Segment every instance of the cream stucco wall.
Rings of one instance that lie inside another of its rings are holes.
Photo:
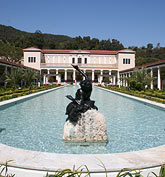
[[[24,51],[24,66],[30,67],[36,69],[40,70],[40,65],[42,56],[40,51],[35,51],[27,52],[29,51]],[[30,63],[32,62],[28,62],[28,57],[36,57],[36,62],[34,63],[35,62]]]
[[[118,53],[117,58],[118,67],[119,71],[131,68],[135,67],[135,54],[133,53]],[[123,59],[125,58],[126,59],[130,59],[130,64],[123,64]]]
[[[89,64],[91,68],[93,63],[94,66],[95,64],[95,68],[98,64],[98,68],[99,70],[99,65],[106,65],[107,63],[107,67],[109,67],[113,64],[115,68],[117,63],[117,68],[119,71],[135,67],[135,54],[133,51],[126,49],[127,50],[118,51],[118,53],[116,54],[102,54],[82,53],[76,53],[76,51],[73,53],[42,53],[42,50],[35,48],[27,48],[29,49],[24,49],[24,65],[26,66],[40,70],[40,65],[41,61],[47,65],[56,66],[56,64],[64,66],[66,63],[68,67],[70,63],[71,65],[72,63],[72,58],[75,58],[75,63],[73,64],[78,64],[78,58],[81,58],[81,63],[84,64],[85,60],[86,57],[87,59],[87,64]],[[36,62],[34,63],[28,62],[28,57],[36,57]],[[130,60],[130,64],[123,64],[123,58],[131,59]]]
[[[84,64],[85,62],[85,58],[87,58],[87,63],[90,64],[116,64],[116,56],[112,55],[94,55],[90,54],[92,55],[82,54],[46,54],[44,55],[45,59],[45,63],[70,63],[71,65],[72,61],[72,58],[75,58],[75,64],[79,63],[78,62],[78,58],[81,58],[82,60],[82,62],[80,63]]]

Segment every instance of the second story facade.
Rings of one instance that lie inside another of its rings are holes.
[[[32,47],[23,50],[24,52],[24,65],[27,66],[37,69],[50,68],[58,67],[65,68],[70,68],[72,63],[73,64],[78,65],[83,68],[88,68],[92,69],[93,68],[98,69],[103,68],[114,68],[120,70],[118,71],[123,70],[135,67],[135,52],[131,50],[127,49],[122,50],[118,51],[96,50],[65,50],[43,49],[39,49]]]

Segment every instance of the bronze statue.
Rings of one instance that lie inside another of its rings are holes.
[[[80,117],[81,117],[81,113],[85,113],[86,111],[90,109],[94,109],[98,110],[98,108],[94,105],[95,101],[90,100],[90,98],[92,90],[92,83],[91,81],[86,74],[82,71],[81,71],[77,65],[71,65],[86,78],[80,82],[80,86],[81,88],[77,90],[75,97],[74,99],[71,95],[67,95],[66,97],[72,101],[67,107],[66,110],[66,115],[68,115],[68,118],[67,117],[66,121],[69,120],[71,123],[76,124]]]

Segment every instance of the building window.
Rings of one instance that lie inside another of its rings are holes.
[[[75,63],[75,58],[72,58],[72,63]]]
[[[31,63],[35,63],[36,61],[36,57],[28,57],[28,62]]]
[[[81,58],[78,58],[78,63],[81,63]]]
[[[126,58],[123,58],[123,64],[130,64],[130,59]]]
[[[87,64],[87,58],[85,58],[84,61],[85,64]]]

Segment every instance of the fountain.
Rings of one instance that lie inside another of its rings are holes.
[[[80,83],[80,89],[78,89],[74,98],[70,95],[65,96],[73,102],[69,103],[66,109],[66,115],[68,115],[64,126],[64,130],[63,141],[68,142],[107,142],[106,125],[106,123],[104,115],[99,112],[98,113],[98,109],[95,105],[95,101],[91,100],[90,99],[91,94],[92,90],[92,83],[91,81],[86,74],[82,71],[81,71],[77,65],[71,65],[86,78],[82,81]]]

